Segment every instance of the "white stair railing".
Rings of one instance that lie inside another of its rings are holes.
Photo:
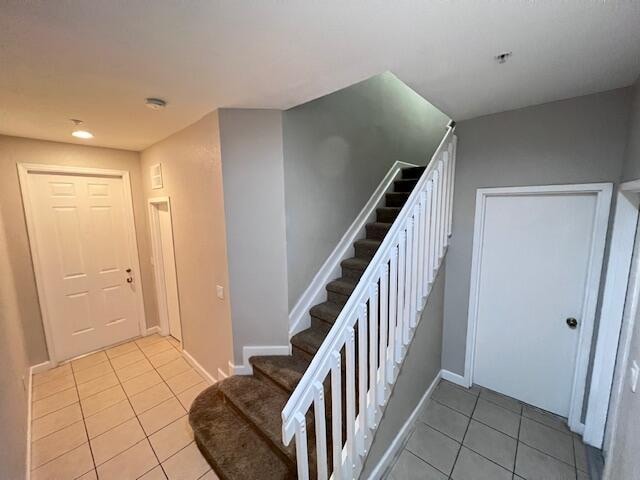
[[[298,478],[304,480],[311,478],[336,480],[358,478],[378,424],[441,263],[450,237],[457,137],[450,125],[442,141],[344,307],[282,411],[283,441],[287,446],[295,436]],[[330,384],[331,402],[331,438],[327,441],[327,417],[325,409],[325,386]],[[345,417],[346,438],[343,438],[343,413]],[[314,452],[314,458],[310,463],[309,450]],[[308,425],[315,434],[308,437]],[[317,467],[311,473],[310,464]],[[310,441],[316,445],[310,449]]]

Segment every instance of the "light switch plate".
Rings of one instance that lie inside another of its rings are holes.
[[[635,393],[636,391],[640,369],[637,362],[634,360],[632,364],[631,371],[630,379],[631,385],[631,391]]]
[[[222,286],[218,285],[216,287],[217,296],[219,299],[223,299],[224,297],[224,289]]]

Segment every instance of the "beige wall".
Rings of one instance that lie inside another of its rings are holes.
[[[29,364],[25,347],[20,316],[18,296],[11,272],[12,266],[9,260],[7,239],[8,235],[0,212],[0,282],[0,433],[0,479],[21,479],[25,477],[27,413],[28,398],[23,383],[28,373]]]
[[[130,175],[134,208],[146,318],[149,325],[157,324],[157,314],[153,289],[147,221],[140,171],[139,153],[105,148],[100,148],[6,136],[0,135],[0,213],[4,216],[7,235],[7,249],[17,293],[17,307],[20,314],[28,358],[31,365],[46,361],[48,357],[31,258],[16,165],[20,162],[126,170]]]
[[[169,196],[171,204],[175,254],[184,347],[209,373],[216,376],[218,367],[227,371],[228,361],[232,360],[232,346],[223,193],[219,138],[218,113],[213,111],[199,121],[161,141],[142,152],[141,159],[145,197]],[[152,190],[150,185],[149,167],[161,162],[165,188]],[[226,294],[223,300],[216,298],[216,285],[224,286]]]

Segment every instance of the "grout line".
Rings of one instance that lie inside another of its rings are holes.
[[[516,449],[514,458],[513,473],[512,477],[515,478],[515,473],[517,461],[518,450],[520,443],[520,435],[522,424],[523,414],[524,410],[522,407],[521,412],[521,414],[519,418],[519,422],[517,435],[516,442]]]
[[[474,406],[472,410],[466,427],[465,432],[459,445],[460,445],[454,461],[451,468],[451,472],[448,474],[450,479],[452,475],[460,455],[460,453],[464,445],[464,440],[468,432],[473,417],[473,413],[474,413],[478,403],[479,395],[475,399]]]
[[[92,446],[89,438],[89,434],[87,428],[85,420],[84,410],[81,402],[78,401],[82,417],[82,420],[86,436],[88,445],[92,459],[93,467],[94,469],[98,469],[96,464]],[[71,369],[73,374],[74,382],[76,390],[77,395],[79,400],[79,395],[77,389],[77,382],[75,376],[75,372],[71,364]]]

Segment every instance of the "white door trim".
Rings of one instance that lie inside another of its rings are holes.
[[[469,303],[464,380],[468,387],[473,383],[473,368],[475,357],[476,334],[481,266],[480,261],[483,245],[486,202],[488,197],[551,194],[595,193],[597,197],[593,239],[590,254],[582,313],[582,326],[579,333],[576,369],[572,386],[571,401],[568,423],[572,431],[581,431],[583,427],[581,420],[582,407],[584,399],[586,379],[599,289],[612,191],[612,183],[557,185],[516,187],[482,188],[477,190]]]
[[[28,174],[33,173],[46,173],[55,174],[103,176],[122,178],[124,185],[125,220],[128,228],[128,240],[135,278],[138,278],[138,286],[135,290],[139,321],[139,331],[142,336],[146,331],[146,323],[142,290],[140,267],[137,244],[130,179],[128,171],[83,167],[38,164],[19,162],[17,165],[29,241],[35,276],[37,291],[40,301],[40,308],[51,367],[57,366],[58,361],[53,340],[53,335],[50,317],[46,309],[47,302],[44,287],[44,280],[35,233],[34,214],[34,208],[31,204],[31,197],[29,193]]]
[[[628,341],[631,335],[621,333],[625,304],[632,304],[631,299],[627,299],[627,289],[630,282],[630,274],[640,206],[640,180],[621,183],[618,189],[609,255],[600,317],[600,321],[593,367],[591,387],[585,425],[584,442],[599,448],[604,445],[605,452],[610,448],[611,434],[604,441],[604,436],[609,408],[611,408],[612,427],[614,428],[617,408],[613,401],[610,403],[614,387],[613,382],[616,363],[616,359],[620,358],[621,371],[626,371],[626,360],[628,356]],[[625,330],[630,333],[635,319],[634,314],[628,317],[629,321]]]
[[[149,211],[149,223],[151,239],[154,268],[154,277],[156,284],[156,291],[160,322],[160,333],[165,336],[170,334],[169,316],[164,267],[164,258],[161,247],[158,243],[159,234],[158,211],[154,206],[159,205],[166,204],[171,222],[171,234],[167,248],[175,253],[173,235],[172,214],[169,196],[153,197],[148,199]],[[179,316],[181,317],[180,307],[180,296],[177,292]],[[179,320],[181,325],[181,318]]]

